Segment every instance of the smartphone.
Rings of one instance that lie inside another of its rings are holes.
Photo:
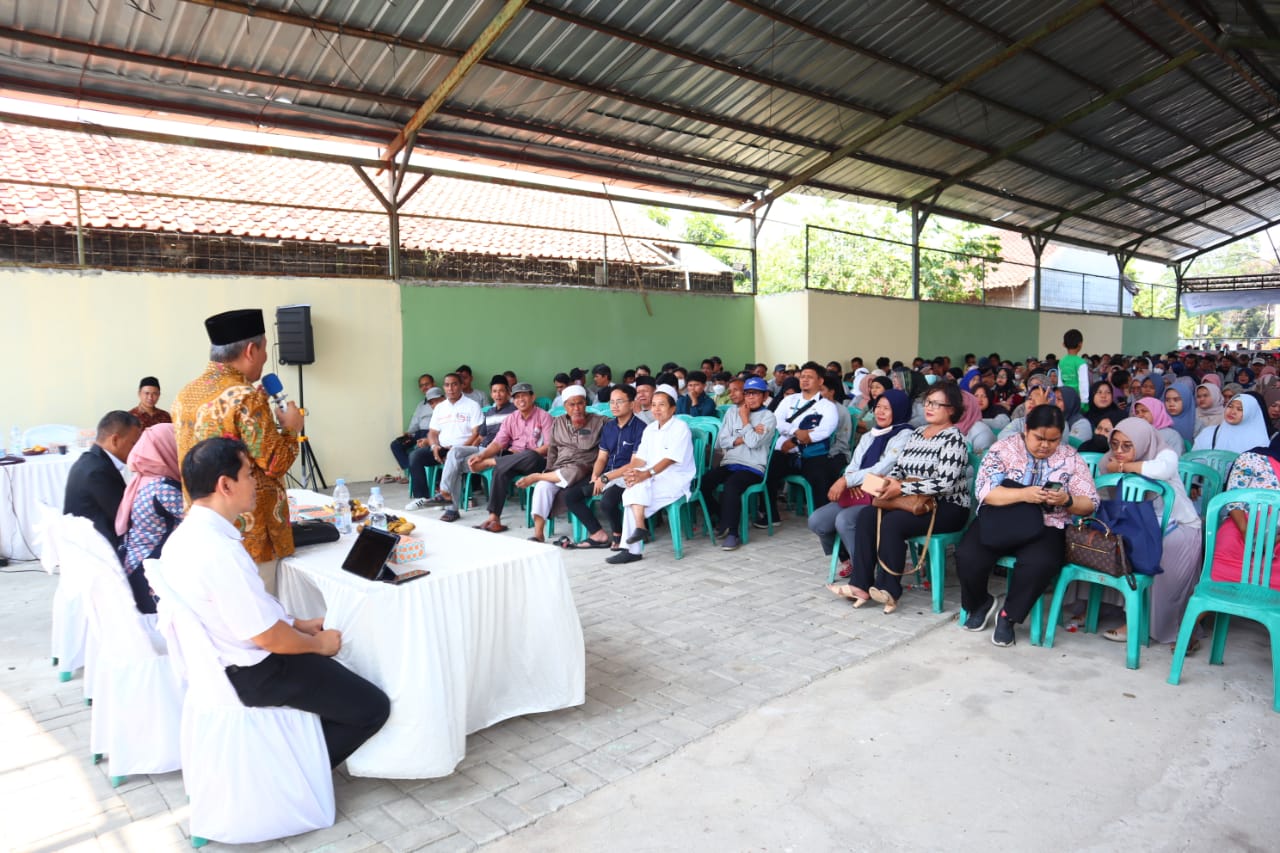
[[[1053,491],[1059,491],[1064,488],[1064,484],[1060,482],[1049,482],[1044,485],[1044,488]]]

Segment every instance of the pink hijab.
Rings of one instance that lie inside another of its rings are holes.
[[[1173,427],[1173,421],[1162,401],[1153,397],[1143,397],[1136,401],[1134,412],[1136,418],[1136,405],[1144,405],[1152,416],[1151,426],[1156,430]]]
[[[1214,385],[1221,389],[1222,385],[1222,380],[1219,374],[1215,372],[1209,372],[1204,377],[1201,384],[1205,384],[1206,383]]]
[[[123,535],[129,529],[131,512],[135,497],[145,484],[163,478],[180,480],[175,434],[172,424],[157,424],[144,430],[128,457],[127,466],[137,474],[127,486],[116,517],[115,526],[117,535]]]
[[[967,436],[970,429],[983,417],[980,403],[974,394],[962,389],[961,394],[964,400],[964,407],[961,419],[954,425],[962,434]]]

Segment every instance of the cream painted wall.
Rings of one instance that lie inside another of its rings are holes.
[[[1123,318],[1115,316],[1042,312],[1039,318],[1040,349],[1039,353],[1041,357],[1051,352],[1061,357],[1066,353],[1062,343],[1063,334],[1071,328],[1079,329],[1084,337],[1083,352],[1087,354],[1115,353],[1122,352]]]
[[[112,408],[128,409],[136,405],[137,382],[143,375],[157,375],[162,385],[161,407],[167,409],[177,391],[204,368],[209,350],[202,319],[222,310],[260,306],[267,315],[268,339],[274,345],[274,308],[297,303],[311,304],[317,363],[304,368],[308,431],[321,468],[330,484],[339,476],[364,481],[395,466],[387,449],[391,436],[403,430],[400,387],[402,342],[399,287],[386,280],[288,278],[284,279],[92,271],[0,270],[0,304],[5,306],[0,328],[0,358],[6,367],[3,396],[8,406],[0,420],[4,440],[15,423],[24,428],[44,423],[70,423],[86,429]],[[291,399],[297,401],[298,367],[274,366],[274,358],[266,368],[279,374]]]
[[[758,295],[755,301],[755,361],[766,364],[770,372],[777,363],[800,363],[808,359],[809,299],[806,291]]]
[[[809,291],[809,358],[824,364],[830,360],[839,360],[846,371],[850,357],[860,356],[869,367],[874,367],[875,359],[882,355],[908,363],[919,354],[919,313],[917,304],[911,301],[815,291]]]

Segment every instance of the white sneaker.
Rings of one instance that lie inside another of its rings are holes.
[[[427,498],[417,498],[406,504],[404,508],[407,511],[416,511],[425,509],[431,504]]]

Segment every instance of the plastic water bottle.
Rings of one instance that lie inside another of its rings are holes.
[[[387,530],[387,517],[385,511],[385,503],[379,486],[373,486],[367,504],[369,512],[369,524],[376,529],[383,530]]]
[[[350,493],[343,478],[338,478],[333,496],[337,517],[337,527],[340,534],[349,534],[352,529],[352,513]]]
[[[21,457],[24,449],[23,444],[23,434],[19,426],[15,425],[11,427],[9,450],[10,455]]]

